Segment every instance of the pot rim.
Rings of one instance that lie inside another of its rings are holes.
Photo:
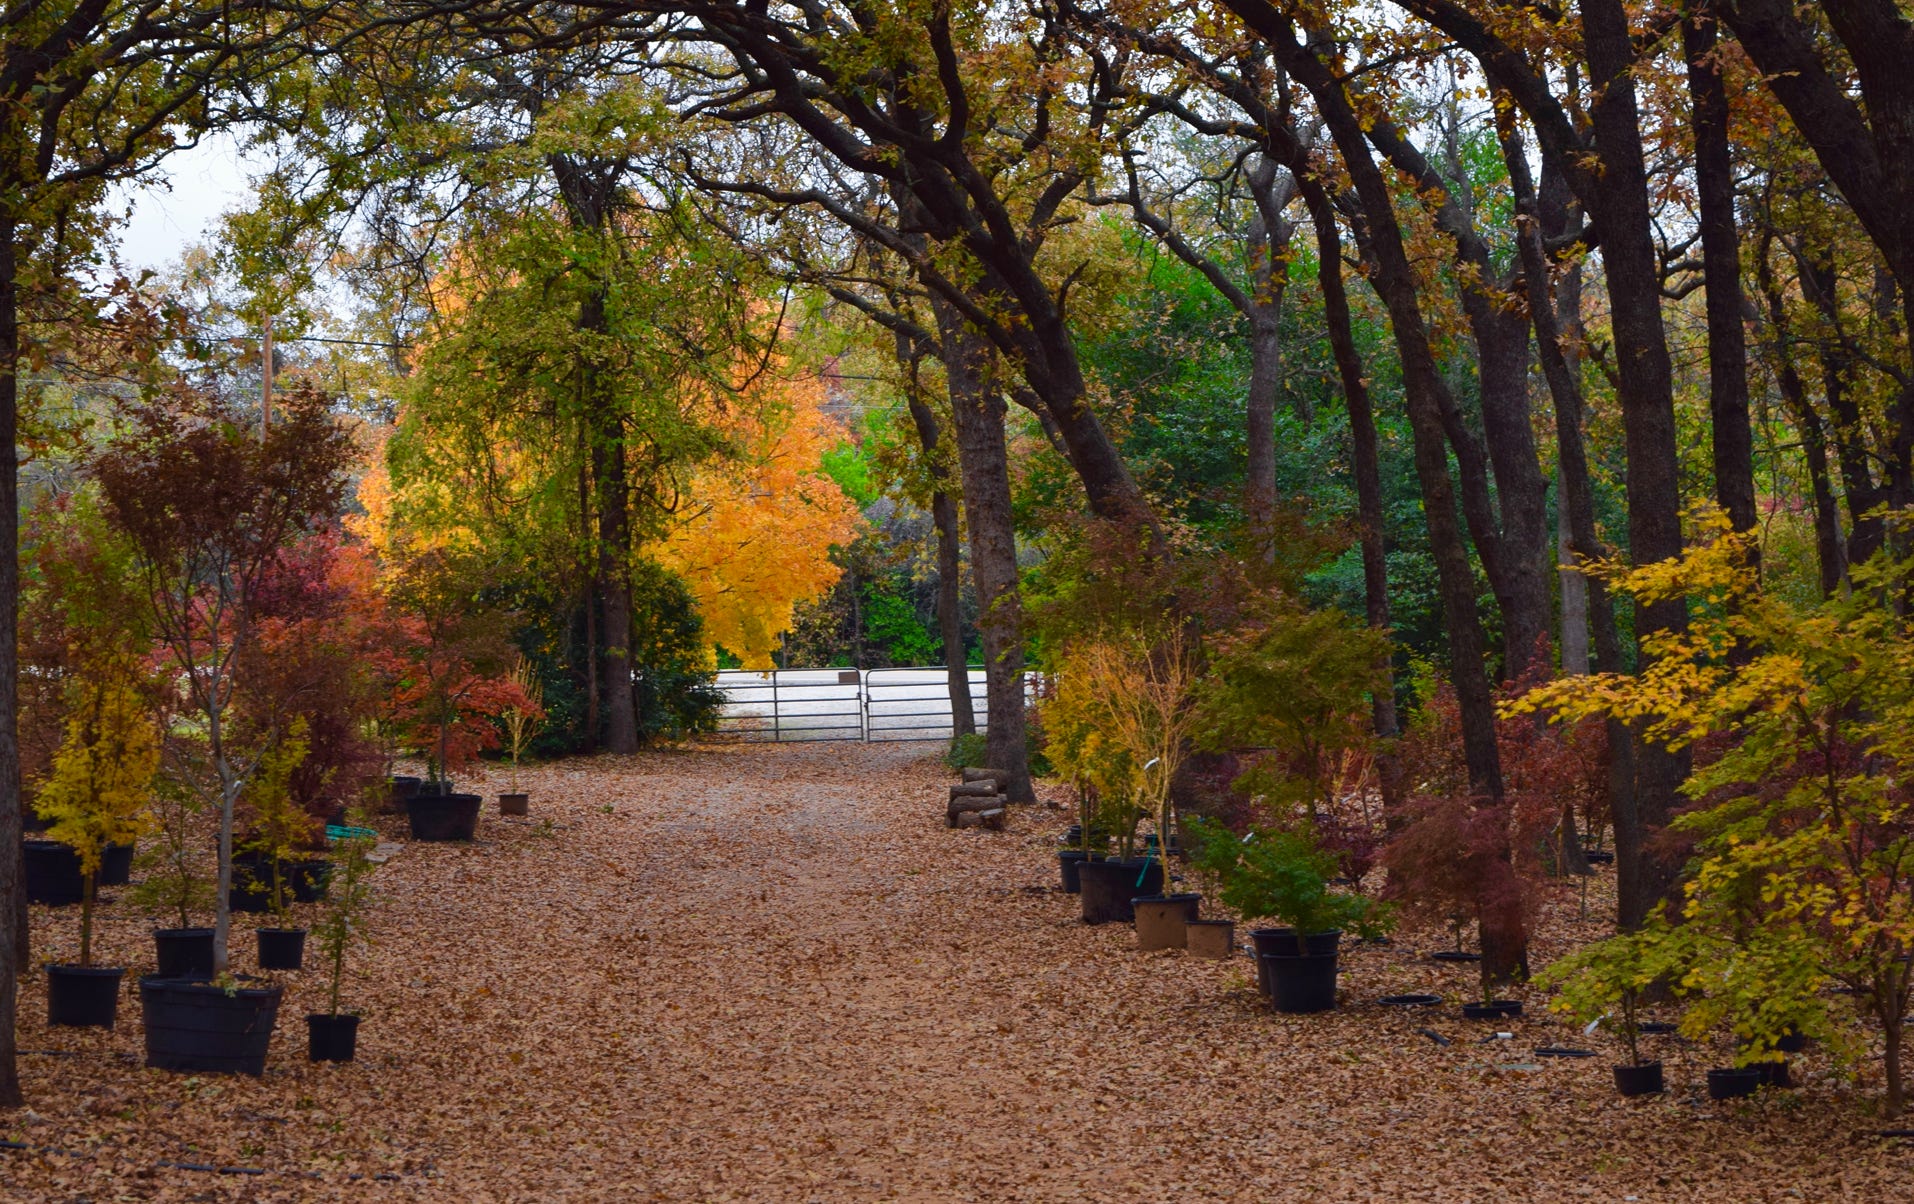
[[[263,1002],[269,998],[276,999],[284,995],[284,985],[277,983],[256,986],[240,985],[235,986],[229,996],[228,989],[206,980],[154,974],[141,975],[139,981],[142,991],[150,987],[201,995],[214,994],[226,997],[234,997]]]
[[[80,965],[76,963],[61,963],[47,962],[44,968],[50,973],[57,972],[67,975],[79,977],[106,977],[121,978],[126,973],[127,967]]]

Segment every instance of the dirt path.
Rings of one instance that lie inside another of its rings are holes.
[[[315,1068],[303,1062],[303,1020],[322,990],[312,970],[293,981],[267,1076],[261,1081],[188,1078],[140,1069],[136,1001],[113,1035],[45,1030],[38,984],[23,999],[25,1059],[34,1111],[5,1133],[40,1150],[0,1154],[0,1199],[887,1200],[1615,1200],[1906,1199],[1914,1154],[1853,1136],[1874,1121],[1804,1064],[1810,1088],[1772,1103],[1723,1112],[1693,1097],[1709,1051],[1669,1046],[1670,1097],[1633,1106],[1615,1099],[1603,1060],[1536,1061],[1532,1047],[1581,1039],[1545,1022],[1517,1022],[1516,1042],[1486,1044],[1453,1013],[1410,1018],[1372,1003],[1382,993],[1429,988],[1455,996],[1467,976],[1418,959],[1416,938],[1348,955],[1345,1008],[1331,1016],[1284,1018],[1260,1009],[1243,960],[1227,964],[1136,953],[1127,928],[1086,929],[1052,884],[1058,811],[1020,809],[1009,833],[947,832],[940,822],[943,777],[919,746],[813,746],[712,750],[560,764],[527,774],[537,825],[487,819],[473,847],[411,845],[380,874],[377,940],[350,992],[367,1013],[358,1064]],[[137,967],[146,960],[146,921],[123,904],[108,909],[107,951]],[[35,910],[42,955],[64,953],[71,915]],[[269,1170],[243,1179],[164,1167],[162,1160]]]

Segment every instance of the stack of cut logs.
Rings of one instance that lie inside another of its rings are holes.
[[[947,814],[947,826],[951,828],[983,827],[1000,831],[1003,827],[1007,800],[1004,793],[1008,783],[1008,771],[984,768],[965,767],[962,771],[963,783],[951,786]]]

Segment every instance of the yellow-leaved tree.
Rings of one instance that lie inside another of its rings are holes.
[[[82,900],[80,966],[91,966],[91,924],[98,872],[107,845],[134,842],[147,826],[149,797],[160,756],[157,728],[139,692],[124,679],[110,676],[80,686],[84,697],[68,719],[65,737],[36,800],[36,811],[49,822],[48,837],[72,847],[80,862],[84,886]]]
[[[795,606],[821,594],[836,582],[842,570],[830,558],[831,548],[851,541],[861,518],[856,506],[822,468],[822,455],[843,435],[840,425],[823,411],[824,384],[815,374],[758,385],[758,403],[734,407],[722,422],[737,454],[699,467],[682,492],[687,502],[674,521],[644,552],[688,583],[702,616],[707,644],[735,654],[747,669],[769,669],[780,636],[790,627]]]

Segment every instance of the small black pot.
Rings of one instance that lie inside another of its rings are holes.
[[[274,970],[297,971],[303,969],[303,950],[307,933],[303,928],[261,928],[256,930],[258,946],[258,962],[260,970]]]
[[[253,854],[234,857],[232,883],[228,894],[229,910],[262,915],[270,910],[274,863],[272,859]],[[317,902],[325,898],[332,863],[324,858],[278,861],[278,870],[282,885],[291,901],[301,903]]]
[[[81,903],[84,895],[84,882],[77,853],[69,846],[58,841],[42,840],[24,840],[23,845],[23,865],[29,902],[58,906]]]
[[[309,1040],[309,1061],[353,1062],[356,1054],[356,1035],[361,1017],[350,1014],[326,1014],[314,1013],[307,1016]]]
[[[282,993],[279,986],[225,988],[211,984],[153,976],[141,977],[140,990],[144,1014],[146,1066],[157,1069],[262,1075]]]
[[[213,978],[214,942],[215,930],[210,928],[154,929],[158,976],[204,981]]]
[[[113,1028],[115,1024],[119,990],[124,971],[120,968],[49,964],[47,968],[48,980],[48,1024],[58,1026]]]
[[[101,861],[96,886],[114,886],[130,884],[135,845],[131,843],[121,844],[108,844],[102,851]]]
[[[1481,953],[1458,950],[1439,950],[1429,954],[1430,960],[1448,963],[1472,963],[1481,961]]]
[[[480,795],[451,793],[431,795],[423,793],[405,802],[413,840],[431,842],[470,841],[475,833],[482,800]]]
[[[1082,862],[1078,866],[1082,922],[1089,924],[1133,921],[1134,915],[1131,899],[1139,895],[1160,893],[1164,879],[1161,861],[1154,859],[1134,858]]]
[[[1761,1082],[1761,1072],[1753,1067],[1743,1068],[1724,1068],[1712,1069],[1707,1072],[1707,1090],[1710,1099],[1720,1101],[1754,1095]]]
[[[1602,850],[1589,850],[1584,853],[1585,859],[1592,864],[1612,864],[1615,860],[1615,855],[1612,851]]]
[[[1488,1020],[1520,1017],[1523,1013],[1523,1003],[1516,1000],[1501,999],[1484,1002],[1465,1003],[1462,1008],[1465,1019]]]
[[[1782,1089],[1791,1089],[1794,1085],[1790,1077],[1788,1060],[1782,1059],[1755,1063],[1750,1068],[1757,1072],[1761,1086]]]
[[[529,795],[525,793],[513,793],[507,792],[498,794],[499,814],[503,816],[529,816]]]
[[[1638,1065],[1617,1065],[1612,1068],[1617,1091],[1625,1097],[1659,1094],[1665,1090],[1662,1064],[1659,1060]]]
[[[1395,1007],[1409,1007],[1439,1005],[1442,1001],[1442,997],[1434,994],[1414,993],[1385,996],[1377,1000],[1380,1005]]]
[[[1080,894],[1079,865],[1091,857],[1080,849],[1064,849],[1059,851],[1058,856],[1062,889],[1065,894]]]
[[[1250,930],[1250,936],[1257,961],[1259,990],[1265,995],[1271,995],[1269,971],[1262,958],[1269,954],[1296,956],[1299,950],[1294,929],[1286,927],[1268,927]],[[1339,950],[1341,930],[1332,930],[1326,932],[1311,934],[1304,938],[1302,949],[1312,955],[1336,954]]]
[[[1272,1004],[1276,1011],[1289,1014],[1305,1014],[1333,1010],[1336,1005],[1338,954],[1288,954],[1272,953],[1259,955],[1259,962],[1266,966]]]

